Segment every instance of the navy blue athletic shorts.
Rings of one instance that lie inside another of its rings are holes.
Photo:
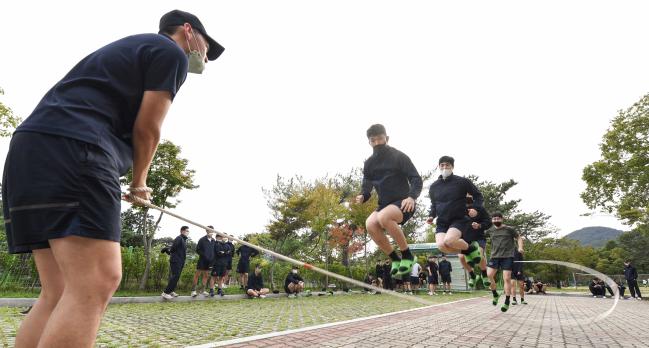
[[[120,174],[115,160],[98,146],[69,138],[32,132],[18,132],[12,137],[4,168],[2,190],[3,211],[8,244],[10,253],[25,253],[37,249],[49,248],[49,240],[73,235],[120,242],[120,211],[121,203]]]
[[[455,228],[461,231],[463,237],[465,234],[469,227],[470,228],[471,221],[467,216],[463,219],[458,219],[454,220],[449,223],[442,223],[438,222],[436,228],[436,233],[445,233],[451,228]]]
[[[213,276],[220,277],[225,276],[226,272],[226,268],[227,264],[225,263],[221,263],[217,262],[212,266],[212,270],[211,275]]]
[[[438,283],[439,283],[437,274],[435,274],[431,276],[428,276],[428,284],[438,285]]]
[[[441,279],[442,283],[450,283],[452,282],[451,278],[451,274],[449,273],[441,273]]]
[[[495,269],[500,269],[504,270],[511,271],[513,266],[514,261],[514,257],[506,257],[504,258],[491,258],[488,263],[488,267]]]
[[[404,225],[413,215],[416,209],[416,203],[414,207],[413,206],[413,211],[409,212],[403,212],[402,210],[403,217],[402,221],[398,224],[400,225]],[[390,205],[394,205],[401,210],[401,208],[402,200],[398,200],[387,205],[381,206],[380,206],[375,210],[378,212]]]
[[[203,270],[203,271],[211,269],[213,261],[214,260],[210,260],[199,257],[196,268],[198,270]]]
[[[249,273],[250,263],[249,261],[242,261],[241,258],[237,265],[237,273],[241,273],[239,274],[245,273]]]

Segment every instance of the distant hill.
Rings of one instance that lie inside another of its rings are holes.
[[[569,239],[578,240],[582,245],[586,246],[599,247],[603,247],[609,240],[613,240],[617,239],[619,235],[623,234],[623,231],[611,228],[599,226],[594,226],[592,227],[586,227],[575,231],[565,236],[565,238]]]

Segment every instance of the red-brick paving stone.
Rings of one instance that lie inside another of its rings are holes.
[[[613,313],[603,321],[587,324],[587,320],[604,312],[612,305],[613,299],[596,299],[585,296],[527,296],[528,305],[511,306],[507,313],[500,313],[500,307],[491,306],[491,298],[481,298],[346,324],[236,344],[229,347],[360,347],[465,347],[488,348],[515,347],[573,347],[577,348],[588,347],[649,347],[649,303],[632,300],[621,300]]]

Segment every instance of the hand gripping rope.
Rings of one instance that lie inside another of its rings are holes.
[[[345,282],[363,288],[370,289],[406,300],[417,302],[426,305],[435,304],[419,297],[406,295],[390,290],[381,288],[347,277],[325,270],[310,264],[286,256],[242,240],[235,237],[208,227],[176,214],[168,210],[159,207],[147,201],[134,196],[129,196],[130,200],[124,199],[126,202],[136,203],[149,208],[154,209],[205,230],[211,231],[223,237],[236,241],[241,244],[246,245],[259,251],[293,264]],[[568,262],[549,260],[536,260],[532,261],[516,261],[514,262],[553,264],[572,268],[580,270],[596,276],[605,281],[612,289],[614,293],[614,301],[612,306],[605,312],[591,319],[588,319],[584,322],[577,322],[569,325],[591,324],[602,320],[612,313],[617,305],[619,300],[619,291],[616,283],[609,277],[597,271],[584,266]]]

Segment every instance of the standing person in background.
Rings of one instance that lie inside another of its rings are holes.
[[[235,251],[240,257],[237,267],[237,272],[239,275],[241,287],[242,289],[246,289],[249,274],[250,262],[250,257],[254,257],[260,253],[256,250],[246,245],[242,245]],[[246,236],[243,240],[247,242],[250,240]]]
[[[442,255],[442,261],[440,261],[438,266],[444,293],[445,294],[452,295],[451,288],[451,283],[452,281],[451,276],[452,268],[451,264],[447,259],[446,255]]]
[[[383,288],[383,276],[384,278],[383,271],[383,265],[381,260],[378,260],[376,264],[375,269],[377,285],[378,287]]]
[[[224,240],[227,246],[229,251],[227,254],[227,258],[226,273],[223,282],[223,288],[228,288],[228,287],[230,280],[230,275],[232,271],[233,267],[232,266],[233,257],[235,252],[235,247],[232,241],[231,242],[228,238],[224,238]]]
[[[405,288],[406,294],[412,295],[414,290],[416,294],[416,292],[419,287],[419,273],[421,269],[421,267],[417,261],[417,260],[416,256],[412,265],[412,270],[409,276],[409,278],[406,278],[404,282],[405,284]]]
[[[165,300],[171,300],[179,295],[175,293],[175,289],[179,280],[185,263],[186,257],[187,240],[189,232],[189,226],[182,226],[180,230],[180,235],[176,237],[171,247],[167,250],[163,249],[162,252],[167,252],[170,256],[170,269],[168,285],[161,295]]]
[[[214,245],[215,241],[213,237],[213,232],[210,230],[206,230],[206,235],[200,238],[197,244],[196,249],[199,256],[193,281],[193,286],[191,294],[192,298],[197,296],[197,286],[199,277],[202,277],[202,291],[203,296],[208,296],[208,294],[205,290],[208,281],[210,277],[210,270],[214,260]],[[212,229],[213,229],[213,226],[207,226]]]
[[[210,290],[210,296],[214,297],[214,284],[218,287],[217,294],[222,297],[224,294],[222,289],[223,285],[223,280],[225,276],[226,272],[227,262],[227,255],[229,248],[221,235],[216,235],[216,242],[214,245],[214,263],[212,267],[212,276]]]
[[[15,339],[16,347],[85,347],[94,345],[98,328],[110,300],[120,283],[122,275],[120,248],[121,177],[132,167],[133,173],[126,198],[135,203],[151,200],[151,189],[147,187],[147,175],[159,141],[163,122],[175,96],[185,81],[187,73],[201,73],[208,61],[215,60],[224,49],[211,38],[198,18],[192,14],[175,9],[160,18],[158,33],[131,35],[104,46],[86,56],[46,93],[32,112],[15,130],[7,153],[2,183],[2,197],[5,228],[9,253],[33,253],[41,285],[41,293],[33,308],[22,322]],[[29,37],[22,32],[23,41],[33,47],[41,39]],[[127,23],[117,18],[111,25],[121,32]],[[187,122],[201,122],[199,118],[188,117]],[[62,32],[56,39],[68,40]],[[83,27],[84,31],[94,32],[94,28]],[[53,28],[43,28],[49,35]],[[31,47],[32,55],[39,50]]]
[[[383,284],[385,289],[394,290],[394,281],[390,273],[391,269],[391,263],[390,259],[386,259],[383,265]]]
[[[519,289],[521,301],[520,303],[523,305],[528,305],[524,298],[525,292],[525,278],[523,270],[524,264],[520,261],[523,261],[523,255],[517,248],[514,252],[514,263],[512,267],[512,297],[512,305],[517,305],[516,290]]]
[[[631,260],[626,260],[624,263],[625,268],[624,269],[624,273],[626,281],[632,297],[641,300],[642,298],[639,286],[637,281],[638,275],[636,268],[631,264]]]
[[[436,295],[436,287],[438,284],[438,272],[437,257],[433,255],[434,256],[429,256],[427,265],[426,269],[428,273],[428,280],[429,290],[428,295]]]

